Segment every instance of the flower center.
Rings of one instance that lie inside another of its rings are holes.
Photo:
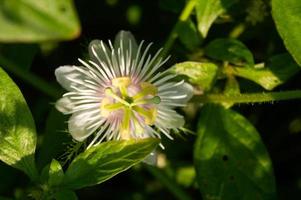
[[[161,101],[160,97],[157,94],[157,88],[153,85],[149,83],[145,82],[138,83],[134,83],[131,78],[127,77],[119,77],[112,80],[112,85],[105,89],[105,96],[101,103],[101,112],[102,116],[106,117],[115,121],[117,120],[120,121],[119,131],[122,139],[130,139],[130,132],[135,132],[135,134],[143,133],[144,127],[146,125],[153,125],[156,119],[157,113],[157,106]]]

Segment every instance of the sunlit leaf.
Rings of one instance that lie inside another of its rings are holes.
[[[198,29],[204,39],[206,37],[211,26],[218,16],[225,12],[228,8],[238,1],[239,0],[197,0],[196,7],[197,20],[198,24]]]
[[[124,171],[143,160],[147,156],[155,149],[159,142],[157,139],[144,139],[136,140],[132,139],[134,140],[112,141],[106,142],[99,145],[91,148],[76,157],[67,170],[65,176],[64,180],[63,187],[71,189],[78,189],[84,187],[95,185],[103,182],[111,178],[119,173]]]
[[[273,89],[277,86],[284,83],[288,80],[294,75],[301,70],[300,69],[300,68],[295,62],[289,54],[282,54],[273,57],[267,62],[265,67],[257,68],[244,68],[240,67],[234,68],[234,69],[233,73],[238,76],[251,80],[260,85],[264,88],[268,90],[272,90]]]
[[[272,0],[272,14],[278,31],[283,40],[286,47],[298,64],[301,65],[301,34],[300,30],[301,24],[301,1],[299,0]]]
[[[259,134],[249,121],[239,114],[234,111],[229,110],[217,105],[206,105],[202,110],[198,126],[198,137],[195,145],[194,156],[198,184],[204,199],[244,199],[248,200],[271,199],[275,199],[276,194],[275,189],[275,183],[271,161]]]
[[[24,171],[28,175],[33,179],[37,178],[34,160],[34,156],[36,144],[36,134],[34,122],[30,111],[20,91],[13,81],[9,77],[0,67],[0,148],[0,159],[7,164]]]
[[[210,63],[190,62],[184,62],[176,64],[172,68],[172,69],[175,73],[184,75],[188,77],[190,82],[194,84],[199,85],[202,89],[206,90],[210,89],[215,79],[217,72],[218,68],[216,64]]]
[[[236,65],[247,66],[253,67],[254,63],[254,59],[252,54],[248,48],[241,42],[239,40],[231,39],[216,39],[209,43],[205,48],[205,54],[209,57],[214,59],[223,61],[227,61]]]
[[[0,3],[0,25],[1,29],[0,34],[0,41],[5,42],[38,42],[52,40],[67,40],[72,39],[78,36],[80,32],[80,27],[72,0],[41,0],[37,1],[35,0],[2,0]]]

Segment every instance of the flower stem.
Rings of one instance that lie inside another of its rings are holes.
[[[235,104],[242,103],[258,103],[271,102],[283,100],[300,99],[301,99],[301,90],[296,90],[292,91],[274,92],[255,93],[243,94],[232,95],[216,94],[211,94],[194,96],[192,100],[193,102],[206,103],[231,103]]]
[[[192,200],[190,196],[184,191],[183,191],[181,187],[176,184],[174,180],[172,180],[161,170],[155,167],[146,165],[146,168],[149,172],[161,182],[164,186],[168,188],[171,193],[173,194],[176,199],[181,200]]]
[[[168,53],[173,45],[175,41],[178,37],[178,33],[177,30],[180,24],[188,20],[196,4],[196,0],[189,0],[182,11],[179,17],[177,22],[174,26],[163,48],[163,50],[161,54],[162,57],[166,57]]]
[[[30,72],[25,70],[11,62],[7,59],[0,55],[0,63],[3,68],[16,76],[34,87],[35,88],[40,91],[52,98],[55,99],[59,98],[61,95],[61,93],[59,89],[53,86],[46,81],[41,78]]]

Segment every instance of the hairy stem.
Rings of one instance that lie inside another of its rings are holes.
[[[174,26],[164,46],[163,50],[161,54],[162,57],[166,57],[168,53],[173,45],[175,41],[178,37],[177,28],[178,30],[179,25],[183,22],[187,21],[189,18],[196,4],[196,0],[189,0],[186,5],[182,11],[182,12],[179,17],[177,22]]]
[[[283,100],[300,99],[301,99],[301,90],[295,90],[293,91],[273,92],[255,93],[231,95],[217,94],[210,94],[194,96],[192,100],[193,102],[206,103],[231,103],[235,104],[244,103],[258,103],[271,102]]]

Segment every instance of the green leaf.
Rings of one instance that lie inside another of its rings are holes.
[[[71,164],[67,170],[65,176],[64,180],[63,187],[70,189],[77,189],[98,184],[103,182],[111,178],[119,173],[124,171],[128,169],[132,166],[140,162],[154,150],[157,146],[159,142],[157,139],[142,139],[136,140],[132,139],[134,140],[111,141],[103,143],[95,147],[90,148],[76,157]]]
[[[67,115],[63,115],[54,108],[53,108],[47,117],[45,130],[41,141],[41,146],[38,153],[37,160],[38,167],[41,168],[46,164],[51,162],[52,158],[57,158],[63,154],[66,150],[66,144],[71,143],[72,139],[70,135],[65,131],[67,128],[67,124],[65,123],[68,119]]]
[[[196,9],[197,19],[198,25],[198,29],[204,39],[206,37],[211,26],[218,16],[219,16],[223,13],[235,3],[239,0],[197,0]]]
[[[180,21],[176,28],[180,41],[184,44],[187,49],[192,50],[196,49],[201,43],[202,40],[201,39],[198,33],[194,23],[190,20],[186,20],[188,21]]]
[[[55,200],[76,200],[78,199],[75,193],[76,192],[74,192],[70,190],[63,190],[61,191],[60,191],[54,194],[54,196]]]
[[[273,57],[268,61],[265,67],[264,66],[260,68],[247,68],[237,67],[233,69],[233,73],[238,76],[251,80],[260,85],[264,88],[268,90],[272,90],[273,89],[277,86],[284,83],[288,80],[294,75],[301,70],[300,69],[300,68],[295,62],[289,54],[282,54]]]
[[[249,121],[239,114],[234,111],[228,110],[221,106],[209,104],[202,108],[201,115],[198,126],[198,137],[195,145],[194,156],[198,184],[204,199],[242,199],[247,200],[276,199],[275,183],[271,161],[259,134]]]
[[[286,47],[295,60],[300,66],[301,64],[301,34],[300,30],[301,24],[301,1],[299,0],[272,0],[272,15],[274,20],[276,24],[277,29],[280,35],[283,40]]]
[[[53,159],[50,165],[49,174],[49,178],[48,182],[50,186],[57,186],[61,184],[63,180],[64,176],[64,173],[62,167],[58,161],[54,159]]]
[[[190,82],[194,84],[199,85],[202,89],[207,90],[209,90],[212,86],[214,81],[217,74],[218,69],[217,65],[216,65],[212,63],[189,62],[183,62],[175,65],[171,68],[171,70],[178,74],[180,74],[184,75],[188,77]]]
[[[209,57],[213,59],[224,61],[227,61],[236,65],[253,67],[254,63],[254,59],[252,54],[248,48],[241,42],[239,40],[233,39],[216,39],[208,44],[205,48],[205,54]]]
[[[37,179],[37,173],[34,161],[34,156],[36,144],[36,134],[34,122],[30,111],[19,89],[15,84],[4,71],[0,67],[0,125],[0,159],[7,164],[24,171],[29,177],[35,180]]]
[[[72,0],[40,0],[38,1],[34,0],[2,0],[0,3],[0,25],[1,29],[0,34],[0,42],[38,42],[52,40],[67,40],[72,39],[78,36],[80,32],[80,27]]]

